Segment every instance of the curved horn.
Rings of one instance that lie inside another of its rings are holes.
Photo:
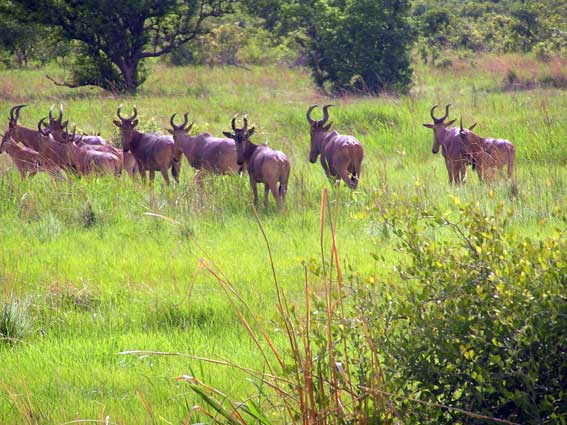
[[[58,122],[61,123],[63,118],[63,106],[64,105],[60,104],[59,113],[59,117],[57,119]]]
[[[329,108],[335,106],[332,104],[328,104],[323,106],[323,111],[324,115],[323,118],[320,123],[322,125],[326,124],[329,118],[329,114],[328,110]]]
[[[54,121],[53,115],[52,115],[55,105],[56,104],[52,104],[51,108],[50,106],[48,117],[49,117],[49,121],[52,122]]]
[[[463,122],[462,115],[460,118],[460,132],[463,132],[464,131]]]
[[[318,107],[317,103],[309,107],[307,111],[306,117],[309,123],[310,123],[312,126],[315,122],[316,121],[311,118],[311,114],[314,109]]]
[[[173,130],[184,130],[188,123],[188,115],[189,113],[188,112],[184,114],[184,122],[180,125],[178,126],[174,124],[174,120],[177,113],[175,113],[171,116],[170,121],[171,127],[172,125]]]
[[[242,130],[246,131],[248,128],[248,114],[245,114],[243,118],[244,126]]]
[[[43,117],[38,123],[38,129],[40,133],[44,136],[48,136],[49,134],[49,130],[44,131],[42,128],[43,125],[46,128],[48,128],[47,124],[44,123],[44,122],[47,118],[48,117]]]
[[[442,122],[448,117],[449,113],[449,108],[451,105],[452,104],[447,104],[446,106],[445,115],[441,118],[440,119],[441,123]]]
[[[75,140],[76,130],[76,125],[75,127],[74,125],[73,132],[70,136],[68,132],[67,131],[66,138],[69,143],[71,143]]]
[[[117,114],[117,115],[121,121],[130,121],[134,120],[137,116],[138,113],[137,110],[136,106],[134,104],[133,109],[134,113],[133,114],[131,117],[122,117],[120,113],[123,106],[122,104],[118,107]]]
[[[238,113],[235,113],[232,118],[231,123],[232,128],[235,133],[237,129],[236,128],[236,118],[238,117]]]
[[[440,121],[439,119],[435,117],[434,113],[435,109],[440,105],[435,105],[431,108],[430,113],[431,117],[435,123],[438,123]]]
[[[26,106],[26,104],[20,104],[22,105],[17,105],[10,109],[10,120],[16,121],[19,119],[19,115],[20,109]],[[14,114],[15,112],[15,116],[14,118]]]

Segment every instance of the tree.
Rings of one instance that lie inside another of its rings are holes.
[[[148,58],[159,57],[188,42],[206,31],[206,18],[219,16],[230,11],[235,0],[34,0],[11,0],[5,4],[0,5],[0,12],[13,17],[24,23],[39,23],[47,26],[59,28],[65,38],[76,41],[80,45],[78,65],[73,72],[72,81],[59,83],[71,87],[93,85],[122,92],[135,93],[136,89],[143,83],[145,75],[140,69],[140,65]]]
[[[310,63],[316,83],[323,88],[328,84],[333,92],[362,91],[376,94],[385,90],[403,92],[407,90],[412,80],[409,51],[416,35],[409,17],[410,4],[409,0],[322,0],[315,2],[313,22],[308,32],[310,40]]]

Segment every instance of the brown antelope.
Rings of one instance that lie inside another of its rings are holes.
[[[61,103],[60,105],[58,118],[54,118],[52,113],[55,106],[53,104],[49,111],[49,125],[50,131],[54,138],[58,141],[64,140],[64,134],[68,125],[68,120],[63,122],[63,106]],[[93,145],[106,145],[106,141],[98,135],[76,135],[74,141],[80,140],[82,144]]]
[[[188,113],[184,113],[184,122],[180,125],[176,125],[174,121],[176,114],[171,115],[170,122],[173,130],[167,129],[170,134],[172,134],[176,147],[184,153],[190,165],[197,170],[195,179],[199,185],[202,185],[202,177],[204,172],[216,174],[228,174],[238,172],[239,168],[237,161],[237,151],[235,141],[229,138],[217,138],[208,133],[204,133],[194,136],[188,135],[194,123],[191,123],[188,127]]]
[[[258,203],[257,183],[264,183],[264,206],[268,207],[268,199],[269,191],[271,191],[279,207],[284,204],[287,192],[289,175],[291,166],[288,158],[282,151],[274,151],[265,144],[257,145],[250,141],[250,137],[254,134],[255,129],[254,125],[248,130],[248,121],[247,116],[243,116],[244,127],[240,129],[236,128],[236,114],[232,119],[232,129],[235,133],[223,132],[225,136],[234,140],[236,145],[237,161],[240,173],[246,167],[249,175],[251,187],[254,197],[254,204]]]
[[[475,134],[471,131],[476,125],[476,123],[468,129],[463,128],[462,118],[461,118],[459,135],[463,143],[466,154],[469,155],[480,180],[484,182],[490,182],[494,180],[495,174],[498,170],[502,171],[506,168],[508,178],[513,179],[513,174],[515,159],[515,147],[510,141],[503,139],[483,138]]]
[[[34,150],[18,144],[6,133],[2,137],[0,144],[0,154],[6,152],[12,159],[22,179],[25,179],[27,175],[32,176],[36,174],[40,169],[39,160],[40,156],[38,152]]]
[[[324,105],[323,110],[324,115],[322,120],[317,121],[311,118],[311,112],[319,105],[312,105],[307,112],[307,120],[310,125],[311,146],[310,150],[309,159],[310,163],[315,163],[320,154],[320,162],[325,172],[326,176],[330,179],[342,179],[350,189],[356,189],[360,178],[361,166],[364,154],[363,148],[359,141],[353,136],[340,134],[336,131],[329,132],[332,123],[327,124],[329,117],[328,109],[334,105]]]
[[[95,174],[99,175],[108,174],[112,174],[118,177],[121,175],[122,167],[122,160],[121,155],[105,151],[92,149],[92,146],[86,145],[79,146],[75,134],[76,130],[75,128],[72,134],[67,133],[63,135],[67,140],[66,146],[69,150],[75,166],[79,174],[84,175]],[[82,141],[79,138],[78,142]]]
[[[78,171],[70,149],[65,143],[57,142],[49,132],[49,128],[45,122],[44,122],[48,117],[43,117],[38,124],[38,130],[42,136],[39,139],[39,152],[42,162],[45,161],[51,164],[55,164],[62,169],[75,175]]]
[[[41,134],[38,130],[29,129],[18,124],[19,114],[21,109],[27,105],[17,105],[10,109],[9,124],[6,134],[15,141],[21,143],[25,146],[39,152],[39,146]]]
[[[428,128],[433,129],[434,135],[434,140],[432,150],[432,154],[437,154],[440,146],[442,149],[442,153],[445,160],[446,166],[448,172],[450,184],[462,184],[466,177],[467,169],[467,165],[470,165],[470,159],[465,153],[462,140],[459,136],[459,129],[455,127],[449,127],[457,120],[452,120],[446,123],[445,122],[449,114],[449,109],[451,105],[447,103],[444,117],[438,118],[435,117],[434,112],[438,105],[433,106],[430,112],[431,118],[434,120],[433,124],[422,124]]]
[[[136,107],[133,108],[134,112],[131,117],[122,117],[120,113],[122,106],[121,104],[117,111],[118,120],[113,121],[116,126],[120,128],[122,145],[124,154],[131,151],[138,164],[139,170],[144,182],[146,179],[146,171],[149,171],[151,183],[153,182],[156,170],[159,170],[167,184],[169,184],[168,169],[172,168],[172,175],[176,182],[179,182],[179,174],[182,156],[182,152],[176,149],[174,141],[172,136],[167,136],[150,133],[143,133],[136,130],[135,128],[138,124]]]

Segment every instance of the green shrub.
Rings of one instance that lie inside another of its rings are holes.
[[[510,214],[500,208],[493,215],[485,213],[478,205],[461,205],[456,199],[457,213],[445,214],[435,210],[411,207],[398,202],[383,210],[382,214],[386,227],[399,238],[401,250],[408,262],[399,267],[403,284],[388,291],[381,290],[370,297],[366,291],[357,302],[367,311],[376,345],[382,348],[386,370],[393,371],[385,378],[405,396],[412,392],[419,400],[458,408],[519,423],[564,423],[567,416],[566,392],[567,382],[567,242],[563,233],[539,241],[517,236],[506,227]],[[460,423],[452,411],[407,402],[408,417],[415,417],[418,423]]]
[[[30,312],[31,300],[29,299],[20,300],[10,296],[7,301],[0,301],[0,343],[5,343],[12,344],[22,340],[32,331],[32,320]]]
[[[370,0],[350,0],[342,1],[318,2],[314,9],[314,22],[309,46],[312,52],[310,62],[316,84],[321,87],[329,87],[332,92],[339,93],[357,91],[376,94],[385,91],[406,92],[412,82],[412,71],[410,67],[409,49],[414,40],[414,31],[408,16],[410,6],[408,1]]]

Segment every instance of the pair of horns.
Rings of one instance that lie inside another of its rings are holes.
[[[184,119],[183,123],[180,125],[175,125],[174,120],[177,114],[178,113],[175,113],[171,116],[170,121],[171,127],[172,125],[173,130],[185,130],[187,126],[188,122],[188,117],[189,113],[188,112],[183,115]]]
[[[54,119],[52,114],[55,106],[55,104],[53,104],[50,109],[49,112],[49,117],[50,123],[57,122],[61,123],[63,118],[63,106],[64,105],[60,104],[59,111],[59,115],[57,119]]]
[[[135,105],[133,106],[133,110],[134,112],[132,116],[128,118],[129,117],[122,117],[121,114],[121,110],[123,106],[122,104],[118,107],[117,111],[117,115],[118,117],[121,121],[130,121],[134,120],[137,116],[138,113]]]
[[[323,119],[319,121],[317,121],[311,118],[311,114],[314,109],[318,107],[317,103],[314,105],[310,106],[307,112],[306,116],[308,121],[311,125],[318,124],[318,126],[321,126],[326,124],[330,116],[328,110],[329,108],[335,106],[332,104],[328,104],[323,106]]]
[[[451,105],[452,104],[447,104],[445,107],[445,114],[444,116],[440,118],[436,118],[434,114],[435,109],[440,105],[437,105],[433,106],[430,112],[431,117],[436,125],[437,124],[443,123],[448,116],[449,114],[449,109]]]
[[[463,120],[461,115],[460,122],[460,132],[463,132],[465,130],[463,126]],[[476,127],[477,123],[476,122],[467,129],[470,131],[471,131]]]
[[[238,131],[239,129],[236,128],[236,120],[239,114],[237,112],[233,117],[231,121],[231,125],[234,132]],[[248,128],[248,114],[243,115],[243,119],[244,127],[239,130],[243,131],[246,131]]]
[[[10,121],[15,121],[16,123],[19,118],[19,114],[21,109],[27,105],[23,104],[20,105],[17,105],[10,109]],[[15,113],[15,117],[14,115]]]

